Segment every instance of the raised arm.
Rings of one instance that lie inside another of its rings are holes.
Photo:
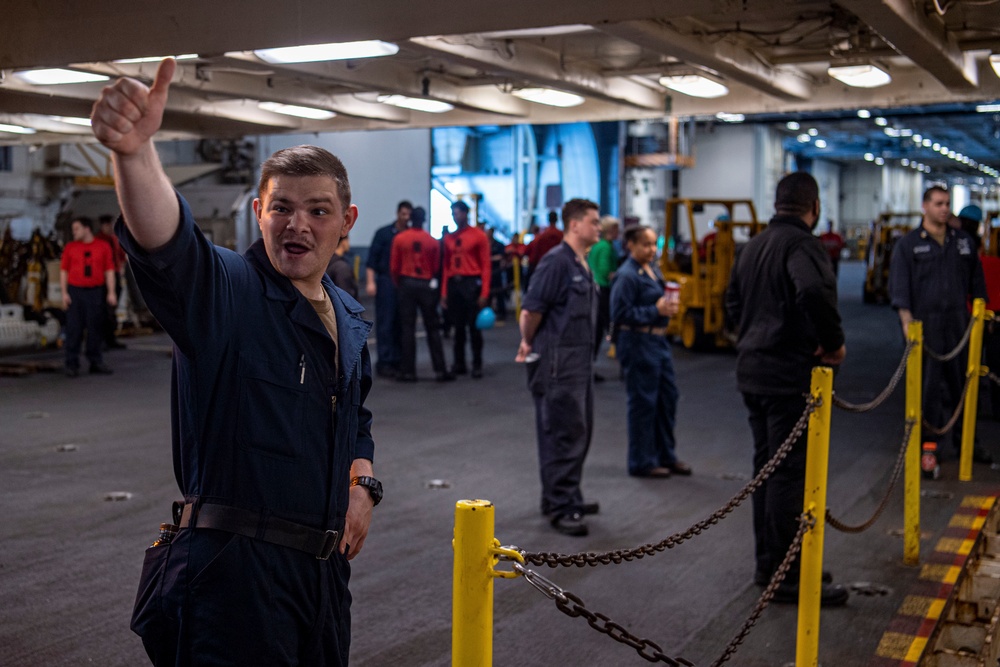
[[[133,79],[123,78],[104,89],[91,111],[92,129],[97,139],[112,152],[117,194],[126,225],[140,246],[148,250],[154,250],[167,244],[176,233],[179,223],[179,206],[172,186],[162,167],[152,139],[160,127],[170,83],[177,63],[170,57],[160,63],[151,88]]]

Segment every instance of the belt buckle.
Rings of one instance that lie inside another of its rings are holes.
[[[327,530],[325,533],[325,538],[323,546],[320,553],[315,557],[320,560],[328,560],[331,555],[337,546],[339,535],[338,531],[332,530]]]

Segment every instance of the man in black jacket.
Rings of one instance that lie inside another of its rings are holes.
[[[785,441],[806,409],[806,398],[810,390],[812,367],[819,365],[838,365],[845,358],[844,335],[837,307],[836,280],[822,243],[812,234],[820,215],[818,183],[808,173],[798,172],[785,176],[776,187],[775,214],[765,230],[749,242],[736,260],[726,298],[727,315],[738,334],[737,383],[749,412],[749,420],[754,440],[754,473],[758,473]],[[803,507],[807,436],[803,433],[784,461],[753,495],[754,527],[756,546],[755,583],[766,584],[785,556],[798,530],[798,517]],[[797,559],[773,598],[777,602],[797,602],[799,568]],[[828,605],[844,604],[849,596],[845,588],[827,583],[823,586],[822,603]]]

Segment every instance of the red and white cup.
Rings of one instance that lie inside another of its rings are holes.
[[[668,281],[665,285],[664,294],[668,300],[673,303],[679,303],[680,299],[680,291],[681,287],[679,283],[672,281]]]

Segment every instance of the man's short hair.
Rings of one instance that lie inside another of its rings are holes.
[[[567,231],[570,220],[581,219],[586,215],[587,211],[592,210],[598,211],[599,207],[595,202],[580,198],[575,198],[566,202],[562,209],[562,219]]]
[[[557,212],[551,209],[548,214],[548,222],[550,226],[554,225],[558,222],[559,216]]]
[[[815,203],[819,198],[819,189],[816,180],[809,174],[805,172],[794,172],[783,177],[779,182],[776,188],[775,201],[775,212],[797,215],[807,214],[812,211]]]
[[[469,205],[463,200],[459,200],[451,204],[451,210],[460,209],[468,213],[470,209]]]
[[[86,216],[80,216],[73,219],[72,222],[77,222],[84,226],[92,232],[94,231],[94,221],[90,218]]]
[[[114,216],[107,214],[101,214],[98,219],[98,224],[102,226],[106,224],[113,224],[115,220]]]
[[[325,149],[310,145],[301,145],[278,150],[262,163],[260,180],[258,186],[258,197],[263,198],[265,190],[272,178],[279,175],[290,176],[324,176],[332,178],[336,182],[338,195],[345,210],[351,203],[351,191],[347,171],[341,160]]]
[[[419,206],[412,209],[411,219],[410,217],[411,226],[415,228],[422,228],[426,220],[426,210],[422,207]]]
[[[412,203],[408,200],[403,200],[398,203],[397,208],[397,213],[404,208],[408,208],[412,211],[414,207],[413,207]]]
[[[948,190],[944,186],[938,185],[934,185],[925,190],[922,198],[922,202],[926,203],[930,201],[934,192],[939,192],[945,195],[950,197]]]

